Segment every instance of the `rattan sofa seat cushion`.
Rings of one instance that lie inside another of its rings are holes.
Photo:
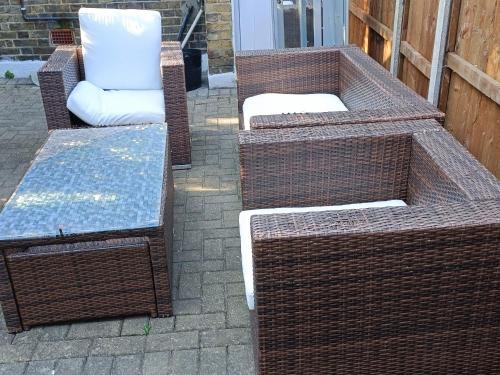
[[[303,113],[319,113],[328,112],[349,111],[339,97],[333,94],[290,94],[266,93],[253,96],[246,99],[243,104],[244,130],[250,130],[250,120],[253,116],[266,115],[292,114]]]
[[[102,89],[154,90],[162,88],[162,83],[160,69],[162,31],[161,26],[161,15],[157,11],[129,9],[125,10],[113,9],[80,8],[79,13],[79,18],[85,74],[86,79]]]
[[[53,132],[37,156],[12,196],[0,213],[0,240],[27,239],[54,237],[60,235],[60,229],[66,235],[148,228],[158,226],[161,219],[161,207],[164,166],[167,149],[167,129],[165,125],[156,124],[140,126],[78,129],[74,130],[61,130]]]
[[[104,90],[87,81],[80,81],[73,90],[69,96],[67,102],[67,108],[74,114],[86,123],[95,126],[107,126],[164,123],[165,117],[165,110],[163,90]]]
[[[246,210],[241,212],[239,218],[239,223],[241,243],[241,251],[242,265],[247,303],[250,310],[255,309],[254,292],[253,267],[252,254],[251,221],[252,216],[260,215],[283,214],[299,213],[328,211],[349,210],[389,207],[397,207],[406,206],[405,202],[401,200],[389,200],[387,201],[379,201],[353,204],[329,206],[305,207],[289,207],[266,209],[262,209]]]

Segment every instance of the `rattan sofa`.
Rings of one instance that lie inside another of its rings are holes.
[[[255,309],[250,312],[257,368],[260,374],[367,374],[500,373],[500,183],[433,120],[282,130],[241,131],[239,137],[243,209],[321,206],[402,198],[409,206],[371,209],[252,216],[251,235],[254,273]]]
[[[85,79],[81,46],[59,46],[38,73],[42,98],[46,116],[48,130],[67,128],[84,127],[88,125],[68,111],[66,104],[67,98],[78,82]],[[188,119],[187,96],[185,85],[184,61],[179,42],[162,42],[161,64],[166,116],[165,121],[168,125],[170,141],[172,148],[172,161],[174,166],[191,165],[191,143]]]
[[[343,46],[341,47],[289,49],[269,51],[244,51],[236,53],[235,60],[237,76],[238,106],[240,117],[240,128],[243,129],[243,105],[246,99],[256,95],[268,93],[295,94],[325,93],[338,95],[349,111],[339,112],[253,116],[250,121],[250,129],[281,128],[359,123],[413,119],[433,119],[444,122],[444,114],[392,76],[375,61],[355,46]]]

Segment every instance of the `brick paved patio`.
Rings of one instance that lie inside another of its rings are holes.
[[[236,96],[234,90],[224,89],[209,91],[203,88],[190,93],[189,107],[193,146],[193,167],[190,171],[175,171],[174,311],[175,317],[160,319],[140,317],[41,327],[16,335],[7,334],[0,312],[0,374],[214,374],[254,374],[248,315],[244,297],[244,290],[239,251],[238,213],[241,209],[236,138],[237,120]],[[0,82],[0,194],[0,208],[9,197],[31,161],[35,152],[47,135],[39,91],[35,86]],[[149,335],[145,335],[144,328],[148,323],[151,327]]]

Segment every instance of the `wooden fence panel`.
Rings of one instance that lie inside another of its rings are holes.
[[[447,48],[439,102],[439,107],[446,112],[445,127],[461,142],[491,171],[500,179],[500,5],[500,1],[484,0],[454,0],[452,4]],[[434,43],[439,0],[404,0],[404,12],[400,48],[398,77],[406,84],[422,96],[427,97]],[[392,32],[395,0],[351,0],[349,29],[350,42],[358,45],[366,52],[385,67],[389,68],[391,54]]]
[[[447,113],[445,127],[479,159],[488,168],[500,178],[500,105],[480,92],[456,73],[452,71],[446,109]],[[481,70],[497,81],[500,81],[500,7],[495,1],[487,0],[462,0],[459,18],[456,42],[454,49],[456,54]]]
[[[439,0],[420,0],[414,1],[408,0],[406,7],[407,14],[406,19],[407,25],[403,25],[403,36],[402,41],[406,41],[417,52],[426,60],[430,62],[432,57],[436,24],[435,23]],[[424,97],[427,97],[428,92],[429,80],[418,68],[410,62],[408,58],[403,58],[401,72],[400,70],[399,78],[412,89]]]

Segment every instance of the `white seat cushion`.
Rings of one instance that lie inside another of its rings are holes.
[[[261,115],[293,114],[294,113],[317,113],[326,112],[349,111],[342,102],[336,95],[330,94],[286,94],[266,93],[247,98],[244,102],[243,106],[244,126],[244,130],[250,130],[250,121],[251,117]]]
[[[161,17],[158,12],[145,10],[129,10],[80,8],[79,15],[83,56],[86,80],[103,89],[122,89],[153,90],[162,88],[160,68],[161,40]]]
[[[89,82],[85,81],[80,81],[70,94],[67,101],[67,108],[73,113],[88,124],[95,126],[133,125],[157,123],[165,123],[165,115],[163,90],[103,90]]]
[[[387,201],[382,201],[354,204],[331,206],[303,207],[291,207],[268,209],[247,210],[240,212],[239,221],[241,244],[241,251],[242,265],[247,303],[250,310],[255,309],[253,271],[252,248],[251,229],[250,224],[252,216],[257,215],[283,214],[292,213],[315,212],[359,209],[406,206],[405,202],[401,200],[389,200]]]

